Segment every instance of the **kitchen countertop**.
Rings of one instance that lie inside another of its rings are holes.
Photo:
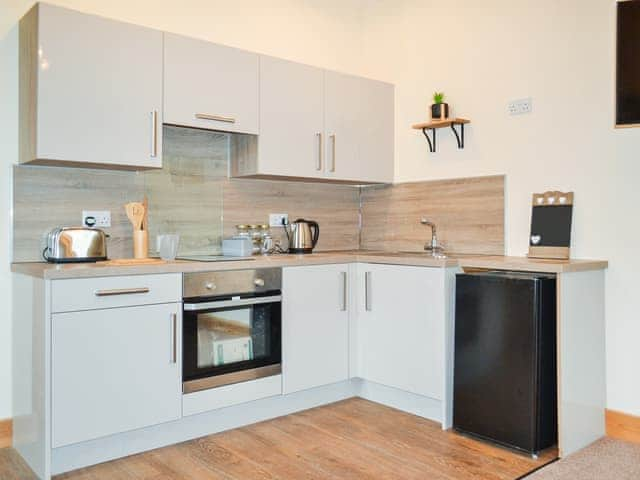
[[[390,252],[357,250],[357,251],[321,252],[304,255],[289,255],[257,256],[252,260],[245,261],[207,262],[183,261],[179,260],[157,264],[123,265],[111,265],[100,263],[68,264],[51,264],[43,262],[12,263],[11,271],[49,280],[54,279],[87,278],[113,276],[235,270],[258,268],[350,263],[359,262],[443,268],[452,267],[526,271],[548,273],[558,273],[605,269],[608,265],[608,261],[594,260],[557,260],[531,259],[524,257],[470,255],[450,255],[445,258],[439,258],[420,252]]]
[[[608,261],[604,260],[590,260],[576,259],[562,260],[540,259],[524,257],[508,256],[471,256],[459,260],[459,264],[462,268],[469,269],[477,268],[483,269],[524,271],[546,273],[559,273],[574,272],[606,269],[608,266]]]

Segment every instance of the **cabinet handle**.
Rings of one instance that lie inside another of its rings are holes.
[[[176,312],[171,314],[172,326],[172,355],[171,360],[173,364],[177,364],[177,316]]]
[[[316,171],[322,171],[323,157],[323,134],[321,133],[317,133],[316,135],[318,139],[318,155]]]
[[[334,134],[330,135],[332,156],[332,166],[330,172],[333,172],[332,173],[336,171],[336,136],[337,135]]]
[[[149,288],[143,287],[145,288],[116,289],[106,290],[101,290],[95,291],[95,296],[99,297],[116,296],[120,295],[141,294],[145,294],[150,292]]]
[[[157,138],[158,118],[158,114],[157,110],[151,111],[151,128],[152,132],[151,137],[151,157],[153,158],[157,157]]]
[[[365,275],[365,310],[367,311],[371,311],[372,309],[372,303],[371,280],[371,272],[366,272]]]
[[[208,120],[221,122],[235,124],[237,120],[233,117],[227,117],[223,116],[206,114],[200,113],[196,113],[195,116],[196,119],[204,120]]]
[[[347,297],[347,289],[348,291],[347,284],[347,272],[341,272],[342,282],[342,304],[341,311],[347,311],[348,302]]]

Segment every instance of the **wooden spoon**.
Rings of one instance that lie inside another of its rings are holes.
[[[145,210],[144,215],[143,224],[142,222],[141,229],[144,230],[148,230],[148,215],[149,211],[148,202],[148,198],[145,194],[143,204]]]
[[[141,230],[145,215],[146,210],[143,204],[137,202],[133,202],[125,205],[125,210],[129,219],[133,226],[134,230]]]

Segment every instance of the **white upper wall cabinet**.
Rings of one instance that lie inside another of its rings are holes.
[[[386,83],[329,71],[325,71],[325,128],[327,140],[326,151],[326,172],[328,177],[340,180],[371,183],[389,183],[393,181],[394,167],[394,87]]]
[[[394,130],[395,122],[395,89],[393,85],[383,82],[359,78],[360,106],[358,114],[358,127],[356,133],[358,137],[358,156],[355,162],[354,172],[358,172],[358,178],[370,182],[378,182],[389,183],[393,181],[394,174],[395,136]]]
[[[164,33],[164,121],[169,124],[240,133],[258,134],[258,123],[259,55],[252,53],[174,34]]]
[[[237,177],[303,179],[356,184],[392,183],[394,171],[394,89],[392,85],[241,50],[40,3],[38,3],[20,21],[20,162],[25,163],[132,169],[162,168],[162,123],[237,133],[231,140],[231,175]]]
[[[322,144],[324,140],[323,117],[324,113],[323,98],[323,70],[305,65],[265,56],[260,56],[260,135],[258,141],[258,154],[257,163],[246,173],[264,175],[315,178],[323,178],[325,166]]]
[[[239,177],[289,177],[356,184],[392,183],[394,173],[394,86],[385,83],[316,68],[263,55],[260,59],[260,133],[256,147],[254,138],[234,139],[235,150],[232,156],[232,175]]]
[[[325,170],[328,177],[338,179],[349,179],[358,180],[364,172],[358,167],[359,151],[358,139],[361,79],[356,77],[333,72],[325,71],[325,120],[326,142],[326,166]]]
[[[162,32],[78,12],[46,4],[37,4],[20,22],[20,162],[57,163],[81,166],[94,165],[139,169],[162,167]]]

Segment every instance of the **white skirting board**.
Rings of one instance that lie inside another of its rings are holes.
[[[357,389],[357,396],[381,404],[412,414],[432,420],[442,424],[442,402],[438,400],[407,392],[375,383],[358,379],[354,379],[354,384]]]
[[[185,416],[180,420],[77,444],[54,449],[52,453],[52,474],[57,474],[165,446],[278,417],[357,396],[379,403],[440,422],[441,408],[440,402],[413,394],[358,379],[325,386],[281,396],[271,397],[195,415]]]

